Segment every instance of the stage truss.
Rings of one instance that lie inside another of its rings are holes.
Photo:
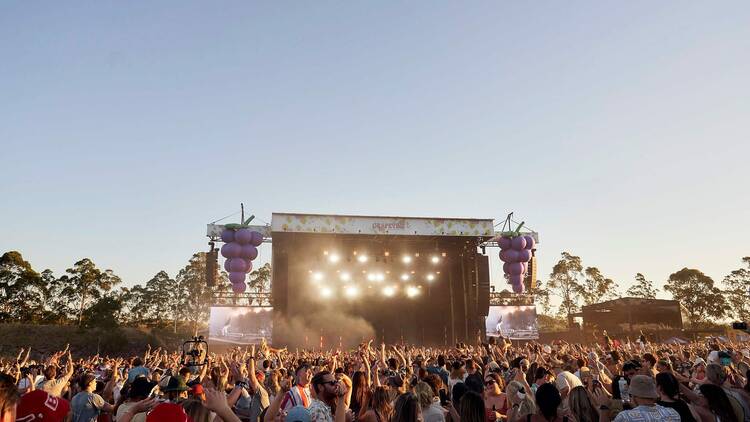
[[[213,295],[213,306],[240,307],[250,307],[254,308],[259,307],[269,307],[273,306],[272,297],[271,292],[248,292],[237,294],[230,291],[226,292],[220,292]]]

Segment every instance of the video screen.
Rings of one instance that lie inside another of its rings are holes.
[[[233,307],[215,306],[210,309],[209,330],[209,342],[216,343],[235,344],[240,345],[259,344],[263,338],[267,343],[272,343],[273,320],[273,307]]]
[[[531,306],[490,306],[488,315],[486,319],[486,336],[498,337],[499,336],[513,340],[534,340],[539,338],[536,309],[533,305]]]

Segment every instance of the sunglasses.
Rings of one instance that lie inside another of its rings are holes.
[[[487,380],[489,381],[485,381],[484,384],[486,386],[490,386],[495,384],[497,382],[493,380]]]
[[[338,381],[334,380],[326,382],[322,382],[322,385],[329,385],[333,386],[338,384]]]

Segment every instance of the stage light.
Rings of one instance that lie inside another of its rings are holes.
[[[359,255],[357,258],[357,260],[361,263],[363,263],[367,262],[368,258],[366,255]]]
[[[346,272],[344,272],[340,274],[340,279],[343,281],[349,281],[351,278],[350,274]]]
[[[324,250],[323,254],[326,256],[329,254],[327,250]]]
[[[331,289],[328,287],[322,287],[320,290],[321,296],[324,298],[329,298],[331,297],[333,293]]]
[[[395,294],[395,290],[394,287],[390,286],[387,286],[383,288],[382,292],[385,296],[390,297],[391,297]]]
[[[335,263],[339,262],[340,258],[339,254],[333,253],[329,255],[329,260],[331,263]]]
[[[408,281],[410,277],[409,274],[405,274],[407,273],[403,274],[402,274],[400,278],[401,278],[402,281]]]
[[[444,251],[442,254],[442,257],[446,257],[447,255],[446,251],[445,253]]]
[[[404,255],[402,258],[402,262],[406,264],[408,264],[412,262],[412,257],[408,255]]]
[[[376,279],[376,275],[372,273],[368,273],[367,276],[367,280],[370,281],[375,281]]]
[[[426,279],[429,281],[433,281],[435,279],[435,275],[431,273],[430,273],[426,275]]]
[[[406,293],[407,297],[411,298],[416,297],[420,293],[419,289],[413,286],[410,286],[406,288]]]
[[[435,255],[431,257],[431,262],[434,264],[436,264],[440,262],[440,258],[436,255]]]
[[[322,281],[324,277],[324,275],[320,272],[317,272],[313,273],[312,277],[314,281]]]
[[[377,281],[381,282],[385,280],[385,275],[382,273],[378,273],[374,276],[376,276],[376,281]]]
[[[359,289],[355,286],[351,285],[345,287],[344,292],[347,297],[351,298],[356,297],[359,293]]]
[[[390,251],[385,251],[384,254],[384,256],[388,257],[390,255],[389,252]]]

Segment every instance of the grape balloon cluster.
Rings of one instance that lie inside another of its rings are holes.
[[[535,244],[534,237],[527,235],[517,235],[515,236],[504,236],[500,238],[498,242],[501,249],[499,254],[500,258],[504,263],[503,270],[507,277],[515,293],[524,293],[524,287],[523,280],[528,268],[528,264],[532,256],[532,250]]]
[[[246,289],[245,278],[246,280],[246,274],[252,271],[252,262],[258,255],[258,251],[257,247],[261,245],[263,238],[262,233],[245,228],[225,228],[221,234],[221,240],[226,243],[221,247],[221,254],[226,260],[224,264],[224,268],[229,274],[229,279],[232,284],[232,288],[235,293],[243,293]]]

